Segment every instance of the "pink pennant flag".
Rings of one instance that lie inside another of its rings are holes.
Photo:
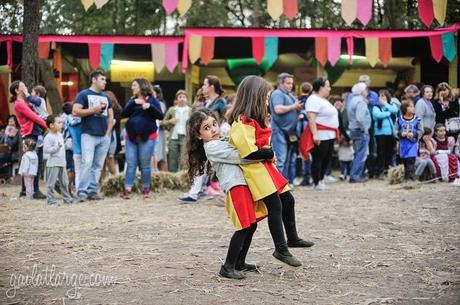
[[[346,38],[348,52],[349,58],[349,64],[352,64],[354,52],[354,42],[353,37],[350,36]]]
[[[175,69],[178,63],[178,43],[166,43],[165,46],[165,64],[168,70],[172,73]]]
[[[438,35],[434,36],[429,36],[431,51],[432,55],[436,62],[440,62],[443,56],[443,50],[442,37],[441,35]]]
[[[341,37],[328,37],[327,44],[328,55],[328,59],[331,65],[334,67],[340,57],[341,47]]]
[[[372,0],[357,0],[357,17],[363,25],[367,25],[370,20],[372,17]]]
[[[90,43],[88,44],[89,62],[90,66],[92,69],[96,69],[100,66],[101,50],[101,44],[99,43]]]
[[[434,18],[433,1],[431,0],[418,0],[418,8],[419,16],[422,22],[428,27],[432,24]]]
[[[178,0],[162,0],[162,3],[167,15],[169,15],[177,8]]]
[[[253,57],[256,61],[259,65],[260,64],[264,57],[265,49],[265,38],[263,37],[252,37],[252,51]]]

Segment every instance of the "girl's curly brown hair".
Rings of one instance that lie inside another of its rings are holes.
[[[217,120],[216,114],[207,108],[200,108],[192,113],[187,123],[186,140],[185,148],[183,158],[188,169],[187,173],[191,182],[193,182],[194,177],[202,175],[206,172],[210,176],[212,172],[212,168],[210,163],[207,159],[203,145],[203,141],[199,139],[200,135],[200,128],[203,121],[210,117],[212,117]]]

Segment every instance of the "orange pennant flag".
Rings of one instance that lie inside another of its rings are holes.
[[[379,56],[380,60],[385,68],[388,66],[389,62],[392,57],[392,42],[391,38],[379,38]]]
[[[38,45],[38,55],[40,59],[48,59],[50,50],[50,42],[39,42]]]
[[[284,14],[287,18],[291,20],[297,15],[298,11],[298,0],[284,0],[283,2],[283,6]]]
[[[203,37],[202,39],[201,52],[201,61],[206,65],[208,65],[212,59],[214,55],[214,50],[215,38],[213,37]]]
[[[318,62],[323,66],[325,66],[327,62],[328,58],[327,53],[327,37],[319,37],[315,38],[315,56]]]

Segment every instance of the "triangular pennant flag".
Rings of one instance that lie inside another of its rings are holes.
[[[278,56],[278,37],[265,37],[265,41],[264,46],[265,50],[264,51],[265,56],[264,57],[268,62],[271,66],[277,60]]]
[[[175,69],[178,63],[178,43],[166,43],[165,46],[165,64],[168,70],[172,73]]]
[[[334,67],[340,57],[341,47],[341,37],[328,37],[327,44],[328,55],[328,59],[331,65]]]
[[[191,0],[178,0],[177,9],[181,17],[190,9],[192,3]]]
[[[348,52],[349,58],[349,64],[352,64],[353,60],[354,50],[354,42],[353,37],[350,36],[346,38]]]
[[[264,57],[265,49],[264,51],[265,45],[265,41],[264,37],[252,37],[252,54],[257,63],[260,64]]]
[[[89,8],[93,5],[94,1],[95,0],[81,0],[81,2],[86,12],[87,11],[88,11]]]
[[[165,66],[165,45],[162,43],[155,43],[151,45],[152,62],[154,63],[155,70],[156,70],[158,74]]]
[[[10,69],[12,69],[13,65],[13,59],[12,61],[13,56],[12,51],[12,40],[6,40],[7,59],[7,64]]]
[[[385,68],[387,67],[392,56],[392,40],[393,39],[385,37],[387,38],[379,38],[379,56],[380,60]]]
[[[445,58],[450,62],[455,58],[456,54],[456,49],[455,42],[454,33],[450,32],[452,33],[447,33],[442,35],[443,49],[443,53]]]
[[[291,20],[297,15],[298,11],[298,0],[284,0],[283,3],[283,7],[284,15],[290,20]]]
[[[439,24],[443,25],[445,22],[447,6],[447,0],[433,0],[433,2],[434,16],[439,23]]]
[[[327,61],[327,38],[325,37],[316,37],[315,40],[315,56],[317,60],[323,67],[326,65]]]
[[[100,66],[101,52],[101,44],[97,43],[89,43],[88,45],[89,61],[90,67],[95,70],[96,69]]]
[[[357,0],[357,17],[363,25],[367,25],[370,20],[372,17],[372,0]]]
[[[95,0],[94,2],[96,6],[97,9],[99,9],[103,7],[109,0]]]
[[[110,68],[114,53],[114,44],[102,44],[101,47],[101,66],[104,71],[108,71]]]
[[[433,1],[431,0],[418,0],[418,8],[419,16],[422,22],[428,27],[432,24],[434,18]]]
[[[200,57],[201,53],[202,37],[203,36],[196,35],[192,35],[190,36],[189,45],[189,57],[190,61],[192,64],[196,62]]]
[[[267,10],[270,16],[273,20],[277,20],[280,17],[283,12],[283,0],[267,0]]]
[[[214,56],[214,50],[215,38],[213,37],[203,37],[202,39],[201,52],[201,61],[206,65],[208,65]]]
[[[48,59],[50,50],[50,42],[39,42],[38,45],[38,57],[41,59]]]
[[[441,35],[437,35],[433,36],[429,36],[429,38],[431,50],[432,55],[436,62],[440,62],[443,56],[443,44]]]
[[[357,16],[357,0],[342,0],[341,9],[341,15],[347,25],[350,26],[356,18]]]
[[[365,55],[369,62],[371,66],[371,67],[375,67],[378,61],[379,55],[379,42],[378,38],[372,37],[369,37],[365,38]]]
[[[176,9],[178,4],[178,0],[162,0],[162,4],[165,10],[167,15],[169,15]]]

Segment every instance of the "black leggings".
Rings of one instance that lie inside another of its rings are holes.
[[[402,159],[404,166],[405,172],[404,179],[408,180],[412,180],[414,179],[415,171],[415,164],[416,158],[414,157],[409,157],[411,158],[406,158]]]
[[[396,142],[392,135],[379,135],[375,137],[377,142],[378,168],[378,175],[389,169],[392,159]]]
[[[252,239],[253,235],[257,228],[257,223],[253,223],[250,227],[234,232],[230,242],[227,255],[226,260],[224,265],[227,269],[232,270],[234,269],[236,265],[243,265],[245,262],[246,256],[248,252]]]
[[[311,168],[314,185],[316,185],[323,179],[329,163],[332,157],[333,150],[334,144],[335,139],[328,140],[322,140],[319,146],[315,146],[311,152],[312,158],[312,163]]]

